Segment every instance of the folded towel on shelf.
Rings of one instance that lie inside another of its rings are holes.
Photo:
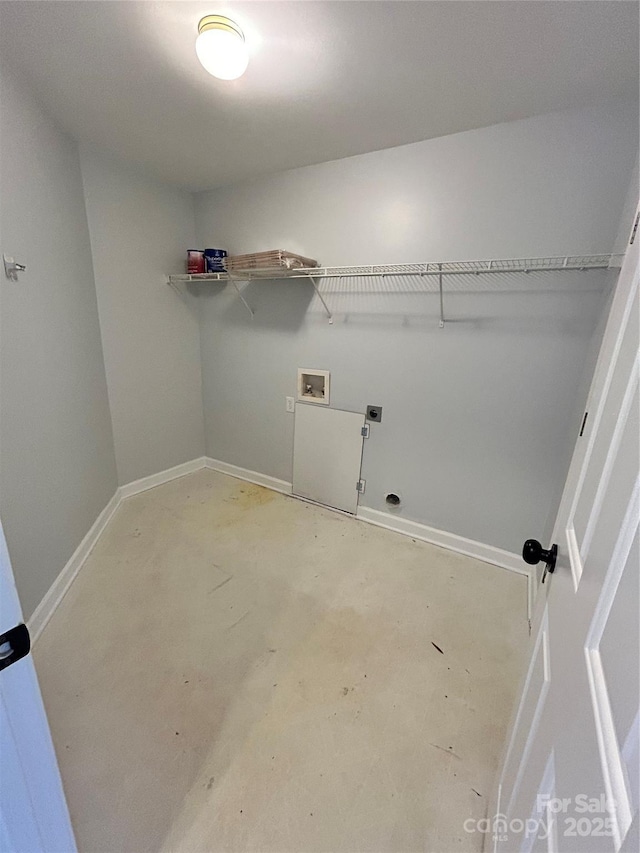
[[[254,273],[263,272],[290,271],[307,268],[314,268],[319,266],[318,261],[287,251],[278,249],[264,252],[228,256],[224,259],[227,272],[235,272],[250,271]]]

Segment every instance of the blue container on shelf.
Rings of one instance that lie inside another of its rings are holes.
[[[225,265],[224,260],[227,255],[227,251],[222,249],[210,248],[204,250],[205,271],[206,273],[225,272]]]

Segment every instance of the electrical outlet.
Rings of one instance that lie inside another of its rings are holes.
[[[286,411],[289,413],[294,413],[295,409],[295,398],[291,396],[288,396],[284,399],[286,399]]]

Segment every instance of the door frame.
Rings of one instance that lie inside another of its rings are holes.
[[[52,850],[74,853],[76,845],[57,760],[32,656],[29,654],[0,671],[0,715],[4,723],[0,731],[0,745],[6,752],[3,758],[3,796],[0,805],[0,842],[5,850],[27,850],[31,853],[45,853]],[[0,521],[0,596],[2,600],[0,630],[5,632],[23,619],[8,551]]]
[[[623,265],[627,262],[633,264],[628,292],[615,291],[609,307],[607,322],[590,385],[585,410],[590,418],[592,413],[590,404],[595,403],[589,431],[585,442],[580,435],[576,437],[571,461],[553,527],[552,542],[566,539],[570,549],[577,546],[572,526],[575,511],[586,476],[604,412],[627,325],[632,311],[638,309],[638,292],[637,280],[640,273],[639,246],[630,249],[634,242],[636,224],[640,215],[640,210],[637,204]],[[541,689],[546,693],[549,685],[549,654],[545,653],[544,645],[549,642],[548,621],[548,609],[553,583],[549,582],[544,588],[537,581],[537,573],[534,566],[528,578],[532,589],[533,611],[530,617],[530,633],[532,641],[504,745],[489,814],[495,821],[508,816],[499,810],[505,806],[502,789],[505,771],[511,758],[519,725],[528,696],[528,690],[537,657],[537,650],[542,650],[545,683]],[[521,778],[526,768],[527,757],[536,729],[536,717],[541,709],[536,706],[530,731],[525,740],[510,800],[515,796]],[[598,609],[586,640],[587,670],[589,674],[589,648],[602,620],[602,614]],[[632,526],[629,509],[621,524],[617,547],[627,538],[624,531]],[[573,569],[574,560],[570,560],[574,594],[580,582]],[[495,832],[492,848],[495,853],[499,841]],[[608,796],[617,799],[614,785]],[[631,505],[637,505],[639,497],[636,493]],[[593,505],[603,496],[598,494]],[[609,480],[604,475],[601,483]],[[593,698],[593,683],[590,686]]]

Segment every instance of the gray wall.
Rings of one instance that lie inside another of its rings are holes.
[[[290,481],[293,417],[285,413],[284,396],[294,394],[298,365],[332,370],[332,406],[361,411],[368,402],[384,406],[384,422],[374,426],[364,449],[365,505],[382,510],[386,491],[401,491],[405,517],[515,552],[528,535],[547,536],[576,435],[571,419],[580,408],[582,367],[608,292],[604,273],[565,273],[553,278],[533,275],[474,279],[469,293],[469,280],[449,281],[446,329],[437,329],[437,295],[399,294],[407,282],[347,281],[324,284],[337,322],[329,327],[308,282],[251,283],[244,292],[257,311],[253,321],[228,287],[201,284],[201,336],[207,452],[213,457]],[[609,251],[613,245],[637,147],[637,111],[633,104],[615,103],[606,107],[548,115],[283,173],[248,184],[200,194],[195,203],[199,245],[224,246],[234,253],[281,247],[315,257],[325,265],[559,255]]]
[[[626,250],[635,218],[640,192],[640,152],[637,152],[636,159],[632,171],[629,177],[628,189],[621,215],[616,238],[614,242],[613,251],[617,253],[624,253]]]
[[[25,615],[29,617],[120,482],[125,483],[197,457],[205,451],[201,393],[206,405],[206,449],[210,456],[290,480],[293,418],[284,412],[284,396],[294,393],[297,366],[316,366],[332,370],[332,405],[360,411],[369,401],[384,406],[384,419],[365,446],[366,505],[382,509],[386,490],[402,492],[404,516],[505,548],[516,549],[525,535],[548,530],[568,462],[586,389],[588,355],[598,342],[598,319],[610,289],[603,274],[476,280],[471,294],[466,281],[450,281],[446,329],[437,329],[437,294],[412,293],[407,281],[325,283],[337,323],[328,326],[308,284],[293,281],[249,285],[246,293],[258,312],[252,321],[230,289],[212,284],[179,296],[165,285],[166,272],[183,270],[184,250],[196,241],[192,198],[86,149],[81,154],[4,68],[1,95],[1,248],[29,266],[20,283],[0,282],[0,507]],[[336,264],[605,251],[612,245],[637,143],[636,116],[628,104],[533,119],[293,171],[196,197],[198,243],[245,251],[282,246]]]
[[[618,275],[612,271],[607,274],[605,300],[587,348],[577,389],[574,406],[568,420],[567,441],[567,452],[569,460],[574,449],[574,445],[579,433],[585,411],[589,406],[588,398],[612,300]],[[629,177],[626,197],[619,220],[617,232],[612,249],[614,253],[625,254],[640,194],[638,156]],[[557,482],[556,498],[550,502],[549,514],[545,530],[551,534],[565,482]]]
[[[1,75],[0,113],[2,128],[0,151],[0,249],[28,267],[15,284],[0,276],[0,510],[24,614],[28,618],[116,489],[116,471],[91,256],[78,153],[75,143],[60,131],[5,68]]]
[[[91,241],[119,480],[121,485],[204,455],[204,438],[199,330],[195,301],[187,292],[181,299],[166,283],[166,273],[183,272],[187,248],[194,246],[194,214],[192,194],[143,177],[139,172],[81,147],[81,161]]]

